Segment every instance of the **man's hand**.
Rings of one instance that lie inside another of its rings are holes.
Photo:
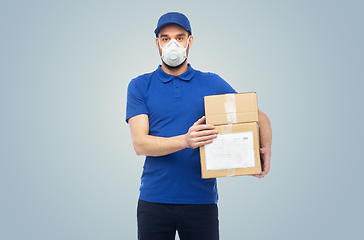
[[[270,164],[271,154],[271,150],[269,150],[265,148],[260,148],[260,155],[262,162],[262,170],[263,170],[261,174],[256,174],[251,176],[253,176],[259,178],[263,178],[270,170]]]
[[[215,130],[213,125],[202,125],[206,118],[204,115],[203,117],[198,120],[190,127],[188,133],[184,136],[186,137],[187,147],[190,148],[194,149],[201,146],[211,143],[213,139],[217,137],[217,130]]]

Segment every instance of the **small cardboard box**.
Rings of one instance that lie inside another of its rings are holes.
[[[218,132],[218,137],[210,144],[200,147],[201,167],[202,178],[211,178],[233,176],[257,174],[262,173],[259,149],[258,109],[257,102],[257,97],[255,92],[246,93],[228,94],[208,96],[204,97],[205,105],[206,124],[212,124]]]

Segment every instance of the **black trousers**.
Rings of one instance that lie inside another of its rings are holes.
[[[181,240],[219,240],[219,230],[218,209],[216,204],[167,204],[153,203],[140,200],[139,199],[137,211],[138,233],[138,240],[174,240],[176,232],[177,231]]]

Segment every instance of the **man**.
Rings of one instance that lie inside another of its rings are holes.
[[[219,231],[217,205],[217,194],[216,179],[202,179],[199,152],[199,147],[211,143],[216,136],[217,132],[212,125],[205,125],[204,108],[204,96],[237,92],[217,74],[205,73],[193,69],[187,62],[188,53],[193,44],[193,38],[190,23],[186,16],[180,13],[170,12],[160,17],[155,31],[156,37],[155,42],[162,60],[161,65],[154,72],[138,76],[129,83],[128,90],[126,119],[130,127],[134,149],[137,155],[146,155],[141,182],[137,214],[138,226],[138,239],[145,240],[173,240],[177,230],[181,240],[212,240],[219,239]],[[270,166],[271,132],[270,122],[267,116],[259,110],[259,123],[261,146],[261,153],[263,161],[263,172],[255,177],[262,178],[269,172]]]

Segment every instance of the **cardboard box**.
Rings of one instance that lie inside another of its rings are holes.
[[[262,172],[260,158],[259,147],[258,110],[256,92],[251,92],[247,93],[228,94],[208,96],[204,97],[205,105],[206,124],[212,124],[218,132],[218,136],[213,143],[200,147],[201,167],[202,178],[210,178],[245,175],[258,174]]]

